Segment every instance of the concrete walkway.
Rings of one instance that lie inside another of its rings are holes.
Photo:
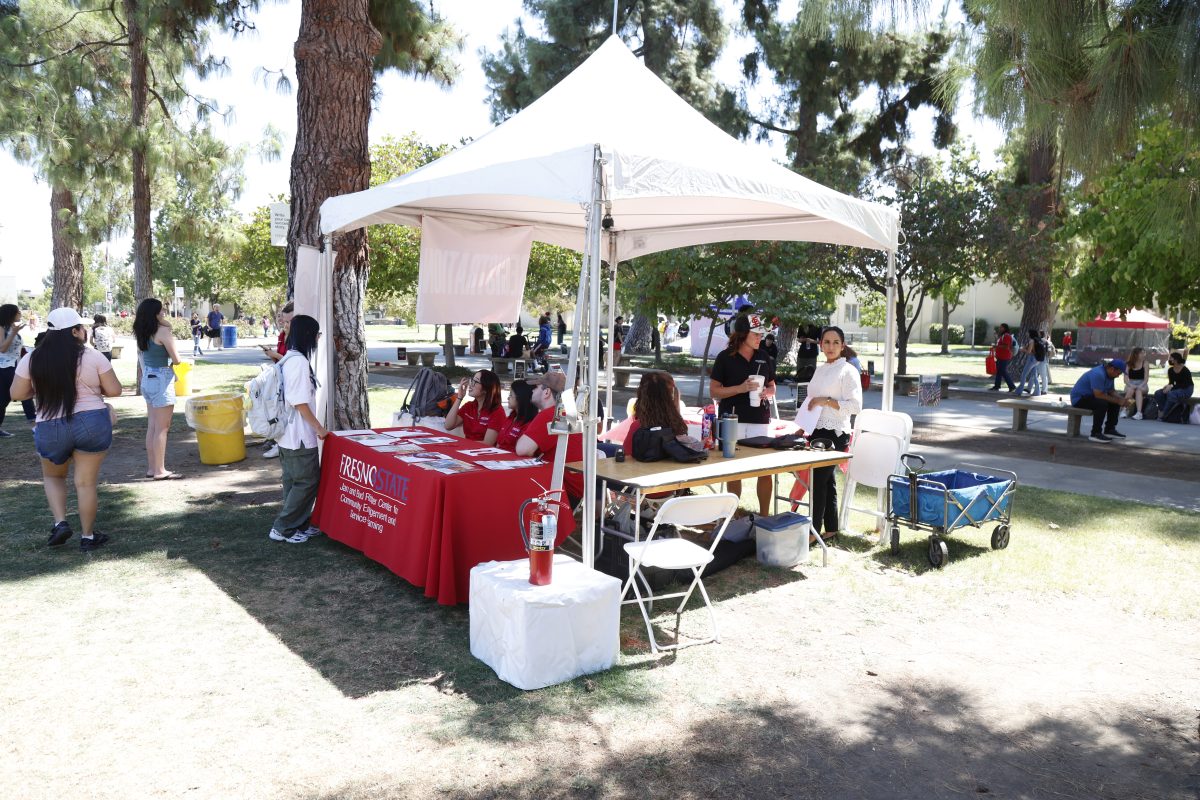
[[[938,469],[970,462],[1014,471],[1022,484],[1109,498],[1131,500],[1200,513],[1200,483],[1160,476],[1169,473],[1169,459],[1178,454],[1200,455],[1200,425],[1179,425],[1122,419],[1118,427],[1129,438],[1109,444],[1091,443],[1084,437],[1067,440],[1065,417],[1061,414],[1029,412],[1027,432],[1011,432],[1012,410],[997,406],[995,400],[1010,396],[1006,393],[981,391],[941,400],[936,407],[919,407],[915,397],[895,397],[894,409],[910,414],[916,427],[952,428],[961,431],[995,432],[1017,437],[1030,437],[1053,445],[1056,441],[1076,443],[1096,448],[1096,459],[1110,460],[1111,469],[1071,466],[1044,459],[1001,457],[967,447],[937,447],[914,444],[911,450],[927,458],[927,468]],[[1164,469],[1155,476],[1132,475],[1118,469],[1122,451],[1133,448],[1162,454]],[[254,341],[234,349],[206,353],[204,358],[226,363],[267,363]],[[699,385],[697,376],[675,376],[676,382],[687,404],[694,404]],[[795,387],[781,386],[779,395],[781,415],[787,419],[795,410]],[[368,346],[368,359],[372,361],[395,361],[395,346]],[[456,357],[457,365],[473,369],[490,368],[490,360],[481,356]],[[372,375],[371,382],[406,386],[409,380],[398,376]],[[864,396],[866,407],[880,408],[882,396],[878,391],[870,391]],[[614,402],[614,416],[624,418],[625,401]],[[636,387],[636,375],[630,382]]]

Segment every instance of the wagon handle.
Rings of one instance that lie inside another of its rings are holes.
[[[900,460],[908,473],[909,477],[915,475],[918,469],[925,466],[926,458],[914,453],[905,453],[900,456]],[[910,459],[919,462],[916,469],[909,463]]]

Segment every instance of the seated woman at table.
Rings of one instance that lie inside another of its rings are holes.
[[[469,379],[465,378],[460,382],[458,393],[445,418],[445,430],[452,431],[462,425],[464,437],[469,440],[480,441],[489,446],[495,445],[506,419],[506,415],[501,401],[500,382],[495,373],[490,370],[479,370]],[[462,402],[469,395],[471,400]]]
[[[633,456],[633,438],[636,431],[642,427],[652,428],[657,427],[669,428],[678,436],[687,434],[687,426],[680,413],[678,391],[670,373],[656,371],[644,374],[639,385],[633,413],[633,420],[626,433],[623,445],[626,454]]]
[[[538,409],[533,402],[533,386],[523,380],[516,380],[511,384],[508,399],[508,414],[494,446],[515,453],[516,444],[529,424],[538,413]]]

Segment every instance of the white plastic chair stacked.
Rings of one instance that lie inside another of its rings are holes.
[[[874,409],[865,409],[856,417],[850,451],[853,456],[849,463],[846,485],[841,499],[840,528],[846,529],[850,510],[854,510],[874,516],[877,520],[876,528],[882,544],[886,543],[885,504],[888,475],[901,471],[900,456],[908,450],[911,440],[913,423],[910,416],[901,412],[890,412]],[[852,499],[859,483],[877,489],[877,502],[875,510],[852,506]]]
[[[729,492],[711,495],[697,495],[671,498],[662,503],[646,540],[626,543],[624,547],[629,559],[629,576],[622,590],[622,605],[637,602],[645,623],[653,652],[718,641],[719,635],[715,613],[701,578],[703,570],[713,559],[713,552],[723,536],[730,519],[738,507],[739,498]],[[706,638],[684,643],[678,642],[680,618],[693,592],[697,587],[708,611],[712,634]],[[683,597],[676,611],[676,644],[660,645],[655,637],[648,610],[656,599],[668,599]],[[672,570],[691,569],[693,578],[686,591],[655,595],[648,581],[640,571],[643,566]],[[722,521],[707,549],[682,538],[655,539],[659,527],[664,524],[689,528],[717,521]],[[643,595],[638,583],[639,577],[646,587],[647,594]],[[635,599],[625,600],[632,587]]]

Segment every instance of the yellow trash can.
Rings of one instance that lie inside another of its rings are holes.
[[[197,396],[188,399],[185,408],[185,417],[188,423],[196,431],[201,463],[211,465],[229,464],[245,459],[244,416],[243,395],[228,393]]]
[[[173,369],[176,379],[175,384],[175,391],[177,396],[185,396],[191,394],[190,385],[190,373],[193,368],[193,364],[186,362],[181,362],[173,367]]]

